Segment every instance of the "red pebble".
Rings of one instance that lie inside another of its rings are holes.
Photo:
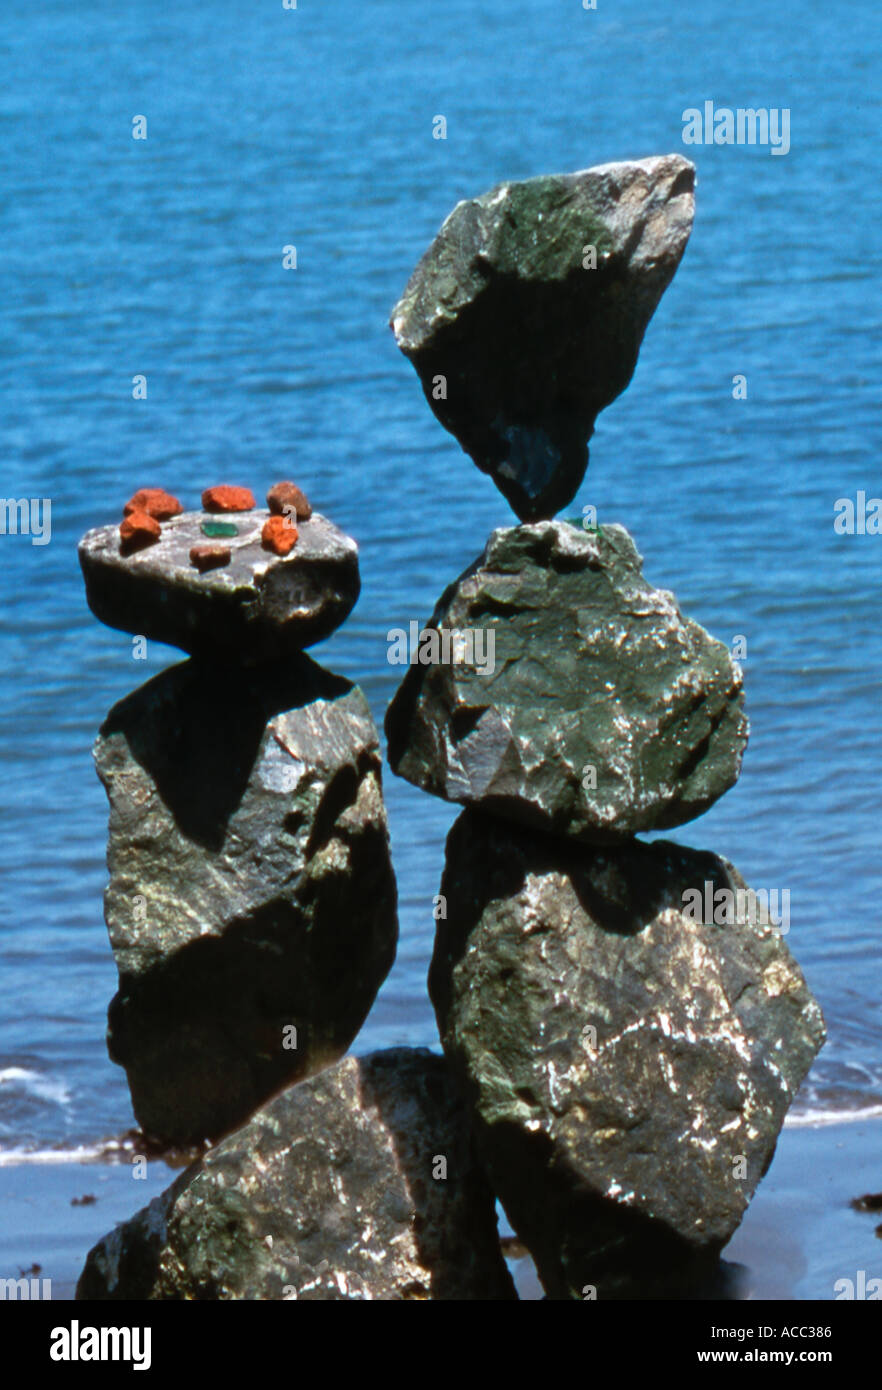
[[[286,481],[274,485],[269,491],[266,498],[268,507],[271,513],[275,515],[296,516],[296,520],[305,520],[310,518],[312,514],[312,507],[302,490],[294,484]]]
[[[231,552],[229,547],[221,544],[197,544],[190,549],[189,556],[191,564],[197,568],[201,573],[216,568],[225,566],[230,562]]]
[[[136,512],[143,512],[159,521],[166,521],[183,512],[183,506],[177,498],[160,488],[145,488],[137,491],[125,505],[123,515],[128,516]]]
[[[280,556],[285,556],[290,553],[298,539],[298,529],[287,516],[274,515],[267,520],[262,529],[262,544],[264,548],[271,551]]]
[[[205,511],[217,513],[246,511],[254,509],[256,505],[255,499],[252,492],[248,488],[224,485],[219,485],[206,489],[202,494],[202,506]]]
[[[125,555],[137,551],[153,544],[160,539],[161,529],[158,521],[147,513],[135,511],[128,515],[120,525],[121,549]]]

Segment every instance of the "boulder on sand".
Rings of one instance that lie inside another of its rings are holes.
[[[424,1050],[394,1049],[359,1059],[348,1058],[278,1096],[181,1176],[167,1191],[91,1250],[77,1288],[78,1300],[509,1300],[517,1297],[499,1248],[494,1199],[473,1156],[468,1121],[442,1059]]]
[[[822,1015],[783,939],[783,912],[765,911],[727,861],[662,841],[585,850],[466,811],[451,829],[441,890],[447,917],[439,922],[428,984],[446,1054],[476,1117],[479,1151],[513,1228],[530,1250],[549,1298],[582,1298],[587,1285],[601,1297],[670,1297],[697,1277],[707,1277],[772,1159],[787,1109],[825,1037]]]

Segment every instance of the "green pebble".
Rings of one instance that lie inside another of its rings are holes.
[[[213,538],[228,538],[237,536],[239,534],[237,526],[231,523],[225,522],[213,521],[201,523],[201,531],[206,537]]]

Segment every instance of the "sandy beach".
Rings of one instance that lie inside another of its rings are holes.
[[[739,1297],[748,1300],[835,1300],[837,1280],[856,1279],[862,1269],[867,1279],[882,1276],[882,1241],[874,1234],[880,1218],[853,1210],[849,1203],[861,1194],[882,1190],[882,1116],[842,1123],[786,1126],[774,1160],[741,1226],[724,1253],[724,1260],[741,1267],[735,1281]],[[51,1278],[53,1300],[71,1300],[87,1251],[95,1242],[163,1190],[178,1173],[161,1161],[149,1162],[145,1178],[135,1181],[130,1164],[46,1162],[0,1166],[0,1278],[17,1277],[39,1264],[39,1279]],[[521,1299],[534,1300],[542,1296],[529,1260],[517,1260],[512,1266]],[[84,1197],[96,1197],[94,1202],[73,1206]]]

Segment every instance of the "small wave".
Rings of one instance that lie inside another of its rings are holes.
[[[810,1109],[789,1114],[785,1120],[785,1128],[812,1128],[856,1123],[871,1119],[882,1118],[882,1102],[853,1108],[835,1109]]]
[[[29,1146],[22,1144],[7,1148],[0,1147],[0,1168],[24,1165],[55,1165],[97,1163],[114,1165],[132,1162],[136,1158],[143,1158],[150,1162],[162,1161],[171,1169],[183,1169],[202,1156],[209,1146],[204,1144],[181,1149],[163,1147],[147,1138],[139,1130],[129,1130],[119,1136],[95,1141],[49,1147]]]
[[[107,1146],[102,1144],[77,1146],[69,1148],[28,1150],[24,1148],[0,1149],[0,1168],[24,1165],[59,1165],[108,1161]]]
[[[0,1070],[0,1087],[9,1086],[10,1090],[20,1090],[39,1099],[51,1102],[65,1107],[70,1105],[70,1093],[68,1088],[62,1081],[49,1077],[42,1073],[26,1068],[13,1066]]]

